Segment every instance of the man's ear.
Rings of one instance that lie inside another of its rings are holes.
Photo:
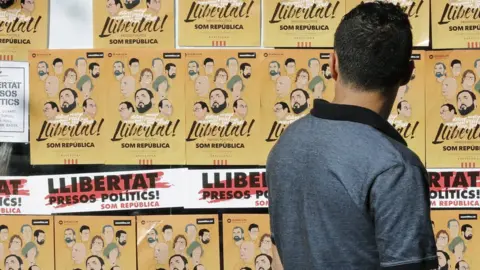
[[[413,60],[412,59],[409,63],[408,71],[405,75],[405,77],[401,79],[400,85],[406,85],[410,81],[413,71],[415,68],[415,64]]]
[[[332,78],[333,78],[336,82],[338,77],[339,71],[338,63],[337,59],[337,56],[335,52],[330,54],[329,62],[331,73]]]

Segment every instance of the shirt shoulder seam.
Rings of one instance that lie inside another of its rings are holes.
[[[384,267],[388,267],[405,265],[417,263],[424,261],[436,260],[439,258],[435,255],[432,255],[432,256],[421,258],[416,259],[412,259],[404,261],[388,263],[381,263],[381,266]]]

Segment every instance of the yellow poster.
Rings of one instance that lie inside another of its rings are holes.
[[[408,84],[400,87],[398,90],[397,96],[388,120],[396,129],[406,141],[409,148],[416,153],[423,163],[425,164],[425,129],[426,125],[425,114],[425,55],[423,51],[414,51],[412,54],[412,59],[415,64],[415,69]]]
[[[333,100],[334,94],[334,80],[331,73],[329,61],[330,55],[333,51],[325,50],[276,50],[272,51],[264,51],[264,60],[262,61],[260,74],[261,78],[261,112],[262,122],[261,129],[260,144],[257,152],[261,158],[260,164],[265,164],[269,152],[280,136],[288,125],[309,113],[312,108],[314,99],[324,99],[329,101]]]
[[[412,26],[413,38],[413,45],[418,47],[420,46],[424,47],[429,46],[430,32],[429,25],[430,27],[430,0],[411,0],[407,1],[397,0],[384,0],[385,2],[389,2],[400,5],[404,12],[409,16],[410,22]],[[347,0],[346,5],[346,13],[347,13],[354,8],[359,4],[363,2],[374,2],[374,0]],[[434,2],[439,0],[433,0]]]
[[[7,48],[17,51],[14,55],[16,61],[28,61],[28,50],[33,49],[46,49],[48,44],[49,4],[49,0],[0,0],[0,46],[3,50]]]
[[[136,269],[135,217],[93,216],[55,216],[55,262],[56,270],[70,270],[75,269],[86,270],[127,269]]]
[[[480,238],[476,234],[480,227],[480,222],[478,218],[480,211],[476,210],[433,210],[431,214],[432,222],[437,250],[437,255],[439,259],[439,269],[480,269],[480,260],[478,254],[480,254]]]
[[[167,215],[163,216],[137,216],[137,251],[138,269],[146,270],[169,269],[221,270],[220,263],[218,220],[218,215]]]
[[[186,53],[187,66],[185,83],[186,99],[186,140],[187,164],[196,165],[235,165],[258,164],[258,155],[252,155],[257,149],[259,138],[260,124],[259,120],[261,79],[263,73],[259,68],[264,52],[227,50],[221,51],[206,50]]]
[[[336,29],[345,13],[345,0],[269,0],[263,2],[263,23],[264,31],[263,35],[264,39],[263,44],[266,47],[333,47],[334,35]]]
[[[93,22],[94,28],[93,32],[94,48],[144,48],[171,49],[175,48],[175,1],[171,0],[166,1],[160,0],[95,0],[93,3]]]
[[[103,65],[104,53],[97,51],[73,50],[43,50],[30,52],[30,136],[31,164],[37,165],[46,164],[103,164],[104,160],[105,130],[104,126],[105,118],[104,112],[106,104],[106,89],[104,84]]]
[[[480,149],[480,111],[478,101],[480,90],[480,51],[443,51],[427,52],[427,66],[425,74],[426,88],[426,113],[427,117],[426,136],[426,160],[428,168],[474,168],[480,166],[480,157],[477,153]]]
[[[432,0],[431,7],[432,49],[451,49],[474,48],[480,48],[480,26],[478,22],[480,9],[479,2],[474,0]]]
[[[49,216],[2,216],[0,223],[0,269],[24,269],[41,270],[54,269],[54,238],[53,217]]]
[[[105,76],[108,87],[108,100],[111,105],[106,109],[109,120],[106,133],[108,137],[105,142],[108,150],[107,164],[138,164],[142,165],[163,164],[185,164],[185,110],[184,77],[185,63],[181,53],[173,51],[144,50],[117,50],[106,53],[106,65],[109,69]]]
[[[223,255],[224,269],[228,270],[249,269],[271,269],[272,259],[272,247],[273,247],[268,214],[224,214],[222,222],[223,226]]]
[[[179,7],[178,32],[179,46],[253,46],[260,47],[261,43],[261,0],[224,0],[220,1],[202,0],[182,0],[178,2]]]

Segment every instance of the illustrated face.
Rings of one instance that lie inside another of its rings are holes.
[[[171,116],[173,112],[173,106],[169,100],[164,100],[162,104],[161,111],[161,113],[167,116]]]
[[[55,97],[59,90],[59,81],[57,77],[55,76],[50,76],[46,78],[45,83],[45,90],[48,96],[51,97]]]
[[[55,74],[58,75],[62,74],[63,72],[63,62],[57,62],[56,64],[55,62],[54,68]]]
[[[452,72],[454,77],[458,77],[460,75],[461,71],[461,64],[457,63],[458,64],[454,64],[452,68]]]
[[[269,260],[266,256],[262,255],[264,256],[260,256],[256,259],[255,264],[256,270],[267,270],[271,269],[271,265]]]
[[[186,269],[186,266],[184,262],[180,256],[176,256],[170,260],[170,270],[181,270]]]
[[[313,95],[315,99],[321,99],[323,96],[323,92],[325,88],[324,82],[322,81],[318,83],[317,83],[314,88]]]
[[[77,76],[75,72],[71,71],[70,70],[67,74],[66,81],[66,83],[73,84],[76,82],[77,78]]]
[[[87,63],[86,60],[82,59],[79,59],[77,62],[78,66],[77,67],[78,72],[81,74],[85,74],[86,72],[87,67]]]
[[[307,100],[305,94],[301,91],[296,91],[292,94],[291,99],[291,104],[292,108],[296,113],[301,112],[300,109],[304,107],[307,103]]]
[[[226,106],[226,99],[224,95],[221,90],[215,90],[217,91],[213,91],[210,95],[210,103],[212,110],[216,113],[222,111]]]
[[[119,240],[118,238],[118,243],[122,246],[124,246],[127,242],[127,234],[123,233],[120,236]]]
[[[37,66],[37,72],[39,76],[43,76],[48,74],[48,70],[46,64],[47,63],[39,63]]]
[[[88,270],[101,270],[104,268],[102,268],[103,266],[98,258],[94,257],[92,257],[88,259],[86,263],[87,269]]]
[[[121,92],[125,98],[131,95],[135,90],[135,81],[134,77],[130,76],[126,76],[122,78],[121,83],[120,90],[121,88]]]
[[[240,98],[241,96],[241,92],[243,87],[243,83],[240,81],[236,82],[233,86],[232,93],[233,97],[235,100]]]
[[[93,70],[91,72],[92,77],[94,78],[98,78],[100,75],[100,66],[96,65],[93,68]]]
[[[243,100],[238,100],[237,103],[237,108],[236,106],[235,111],[241,118],[245,118],[247,114],[248,110],[248,107],[245,101]]]
[[[198,68],[196,64],[197,63],[192,62],[188,64],[188,72],[190,76],[194,76],[198,74]]]
[[[115,15],[119,12],[120,8],[120,4],[116,5],[114,0],[107,0],[106,6],[107,10],[110,15]]]
[[[116,264],[115,263],[118,257],[119,253],[119,252],[118,248],[116,248],[111,251],[110,252],[108,258],[112,264]]]
[[[235,75],[237,75],[238,71],[238,64],[237,60],[233,59],[230,59],[228,63],[228,70],[231,77]]]
[[[23,230],[22,234],[24,239],[24,240],[28,242],[31,241],[32,237],[32,228],[30,227],[24,227]]]
[[[150,230],[147,235],[147,240],[149,243],[153,243],[156,242],[157,238],[157,236],[155,232],[156,231]]]
[[[86,251],[85,246],[81,243],[76,243],[72,248],[72,260],[78,264],[84,261],[86,255]]]
[[[208,77],[206,76],[199,76],[195,81],[195,90],[198,96],[206,96],[208,93],[210,87]]]
[[[72,230],[66,230],[64,233],[64,238],[66,243],[70,243],[74,241],[74,235]]]
[[[303,85],[306,85],[307,84],[309,80],[309,76],[308,73],[304,72],[302,72],[298,75],[297,80],[297,82]]]
[[[37,252],[36,248],[34,248],[30,249],[27,253],[27,258],[29,262],[35,262],[35,259]]]
[[[286,107],[285,110],[281,104],[276,104],[274,107],[274,112],[278,120],[284,120],[288,113],[288,109]]]
[[[62,110],[64,113],[68,113],[74,109],[76,105],[76,101],[72,91],[66,90],[67,91],[63,91],[60,95],[60,102]]]
[[[202,108],[201,104],[198,104],[198,103],[194,105],[194,114],[197,120],[201,120],[205,119],[206,113],[207,115],[207,108]]]
[[[204,232],[204,233],[201,239],[203,243],[208,243],[210,240],[210,232]]]
[[[104,246],[103,240],[102,240],[98,238],[96,238],[93,243],[92,248],[92,249],[94,252],[98,252],[102,251],[102,250]]]
[[[175,243],[175,250],[182,251],[184,250],[186,246],[186,242],[185,239],[181,238],[178,238],[176,242]]]
[[[163,82],[158,85],[157,92],[159,93],[157,93],[160,99],[162,99],[166,98],[167,94],[166,94],[168,86],[168,82],[166,81]]]
[[[164,68],[163,61],[158,59],[154,61],[153,66],[154,69],[156,74],[158,75],[162,75],[164,72]]]
[[[328,79],[332,78],[331,77],[331,71],[330,66],[327,66],[324,72],[324,77]]]
[[[468,226],[463,234],[465,239],[467,240],[471,240],[473,236],[473,229],[469,227]]]
[[[465,247],[463,243],[461,243],[457,244],[454,248],[454,252],[453,252],[458,262],[459,261],[463,259],[463,255],[464,249]]]
[[[286,66],[287,74],[289,75],[293,75],[296,71],[296,64],[293,62],[289,62]]]
[[[270,250],[272,247],[272,241],[270,237],[264,237],[263,241],[261,243],[261,248],[265,250]]]
[[[17,258],[13,257],[9,257],[5,262],[5,269],[10,270],[10,269],[15,270],[20,270],[20,263]]]
[[[461,261],[460,263],[459,261],[459,268],[457,269],[462,270],[470,270],[469,266],[465,261]]]
[[[462,92],[462,93],[458,95],[457,103],[457,107],[460,114],[464,116],[469,114],[470,113],[475,109],[475,105],[472,97],[469,93],[465,92]],[[458,235],[458,223],[454,222],[450,222],[454,226],[450,228],[451,232],[454,229],[456,233],[455,236]]]
[[[446,71],[443,65],[439,64],[438,63],[435,67],[435,76],[438,78],[440,78],[444,76],[446,72]]]
[[[22,247],[22,242],[20,238],[16,237],[12,240],[11,246],[11,250],[15,251],[19,251]]]
[[[51,120],[55,119],[55,118],[58,113],[58,111],[57,110],[52,108],[51,104],[48,104],[48,103],[44,105],[44,109],[43,109],[45,117],[49,120]]]
[[[240,256],[242,260],[247,261],[251,260],[253,258],[254,254],[254,246],[253,242],[244,242],[240,247]]]
[[[170,68],[168,70],[168,74],[169,78],[175,78],[176,74],[176,66],[170,66]]]
[[[233,238],[235,242],[236,242],[240,241],[244,239],[244,236],[242,232],[239,228],[235,228],[233,231]]]
[[[137,92],[136,97],[136,102],[137,108],[143,108],[148,105],[151,104],[151,100],[150,96],[147,91],[144,90],[142,91]]]
[[[463,79],[463,83],[462,85],[467,89],[471,89],[475,83],[475,75],[473,73],[467,72],[469,73],[466,73]]]
[[[278,96],[283,96],[287,95],[290,90],[291,85],[291,81],[289,77],[287,76],[282,76],[278,78],[276,82],[276,92]]]
[[[111,227],[106,227],[104,231],[104,238],[106,243],[108,244],[112,242],[114,237],[114,229]]]
[[[130,66],[130,71],[132,75],[136,75],[139,71],[139,62],[133,62]]]
[[[209,62],[205,64],[205,73],[208,75],[213,74],[214,70],[214,64],[213,62]]]
[[[45,235],[44,233],[40,233],[39,233],[37,238],[36,236],[36,240],[38,244],[43,245],[45,241]]]
[[[217,76],[215,80],[216,83],[219,84],[225,84],[227,80],[228,75],[223,71],[220,71]]]
[[[279,75],[279,65],[276,63],[274,62],[269,64],[269,72],[271,76],[274,76]]]
[[[33,0],[25,0],[25,2],[22,6],[23,9],[29,12],[33,12],[35,8],[35,1]]]
[[[152,73],[148,71],[149,72],[144,72],[144,73],[141,78],[141,83],[147,85],[151,85],[153,79],[153,75]]]
[[[457,83],[455,79],[453,78],[446,78],[442,83],[442,94],[446,99],[450,99],[456,95]]]
[[[310,72],[312,75],[312,77],[317,76],[319,74],[320,68],[320,62],[317,60],[311,60],[310,63],[310,67],[309,65]]]
[[[95,117],[97,109],[96,103],[93,100],[89,99],[91,100],[87,100],[87,105],[85,109],[85,113],[90,116],[93,117]],[[88,235],[89,237],[89,230],[85,230],[83,231],[87,234],[85,239],[89,240]],[[82,231],[82,240],[84,236],[83,235],[84,233]],[[87,240],[83,240],[85,241]]]
[[[92,88],[92,84],[90,80],[88,81],[87,81],[82,85],[82,89],[81,89],[83,94],[84,94],[85,99],[90,98],[91,96]]]
[[[199,262],[201,257],[202,253],[201,247],[200,246],[196,248],[192,251],[192,257],[194,261]]]
[[[250,237],[253,241],[257,239],[259,231],[259,229],[257,228],[252,228],[249,232]],[[281,108],[281,105],[280,106]]]
[[[189,238],[194,238],[196,235],[197,230],[196,229],[194,226],[188,226],[187,231],[187,235],[188,233]]]
[[[440,115],[444,122],[451,122],[454,118],[455,115],[453,110],[451,110],[446,106],[442,106],[440,110]]]
[[[437,246],[442,247],[446,246],[448,243],[448,235],[443,233],[442,234],[441,233],[437,239]]]
[[[161,2],[160,1],[162,0],[151,0],[149,5],[147,2],[147,4],[148,8],[158,13],[159,9],[160,11],[161,6]]]
[[[168,245],[164,243],[159,243],[155,246],[154,251],[154,257],[158,263],[162,264],[167,262],[168,260],[169,251],[168,249]]]
[[[173,230],[171,229],[167,229],[163,234],[164,236],[164,240],[167,241],[171,241],[173,236]]]
[[[129,109],[125,103],[123,103],[119,105],[119,110],[121,118],[125,121],[126,120],[130,119],[130,118],[133,113],[133,112],[132,108]]]
[[[409,103],[405,101],[403,102],[402,103],[401,108],[399,114],[403,116],[408,118],[409,117],[411,116],[411,107]]]
[[[243,76],[246,78],[249,78],[251,76],[252,70],[251,66],[245,66],[245,68],[243,72]]]
[[[7,234],[9,234],[8,229],[2,229],[0,232],[0,237],[1,241],[5,241],[7,240],[9,235]]]
[[[447,263],[447,261],[445,255],[441,252],[437,252],[438,262],[438,263],[440,267],[444,267]]]
[[[114,64],[114,75],[116,76],[120,76],[124,74],[124,69],[122,63],[118,62],[117,62],[115,63]],[[114,0],[110,0],[108,1],[112,1]]]
[[[407,85],[403,85],[398,88],[397,96],[397,100],[403,100],[406,92],[407,90]]]

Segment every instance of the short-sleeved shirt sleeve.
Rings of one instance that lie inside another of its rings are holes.
[[[426,172],[424,168],[408,164],[402,164],[390,168],[377,176],[373,184],[369,195],[370,209],[375,225],[375,234],[382,269],[389,270],[399,270],[403,269],[414,270],[424,270],[437,269],[438,265],[434,235],[431,224],[429,190]]]

